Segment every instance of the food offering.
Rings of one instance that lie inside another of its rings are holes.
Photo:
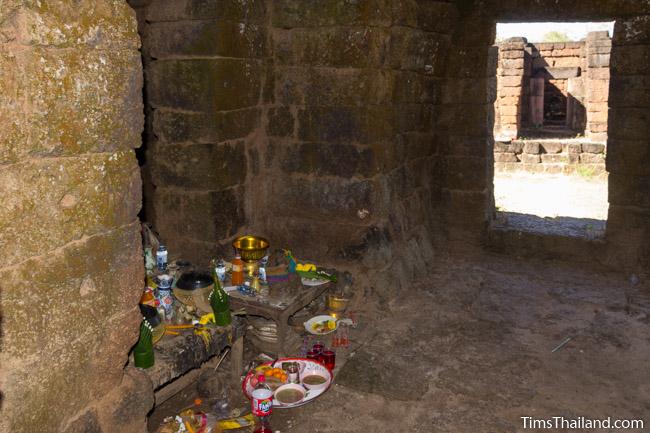
[[[281,358],[274,362],[261,365],[250,371],[245,378],[242,386],[245,396],[250,399],[258,381],[257,377],[261,374],[265,377],[265,381],[274,394],[273,409],[284,409],[301,406],[310,402],[327,391],[332,381],[332,373],[325,366],[314,360],[303,358]],[[297,367],[299,380],[296,384],[289,381],[290,373],[286,370],[292,370],[295,365]]]
[[[321,316],[316,316],[310,319],[306,322],[304,324],[305,329],[310,333],[314,335],[325,335],[335,331],[338,327],[337,319],[332,316],[326,315],[319,315]]]

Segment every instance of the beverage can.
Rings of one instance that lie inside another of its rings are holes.
[[[156,264],[159,271],[162,272],[166,271],[167,267],[168,257],[168,252],[166,246],[162,245],[160,245],[157,250],[156,255]]]
[[[269,389],[262,388],[258,388],[252,391],[252,411],[254,415],[258,417],[262,417],[269,416],[272,410],[272,400],[273,392]]]

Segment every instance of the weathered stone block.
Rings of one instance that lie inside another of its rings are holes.
[[[339,176],[345,178],[350,178],[355,176],[370,177],[379,170],[376,152],[382,152],[381,148],[376,149],[362,148],[346,144],[331,144],[303,143],[297,146],[293,145],[283,150],[281,158],[281,166],[284,171],[311,174],[319,176]]]
[[[408,71],[399,71],[394,77],[394,88],[392,98],[395,103],[426,103],[435,104],[439,95],[441,86],[440,79]],[[378,88],[375,94],[380,94],[381,87]]]
[[[613,107],[650,107],[650,76],[613,76],[610,83],[611,91],[609,97],[609,105]]]
[[[650,75],[650,45],[630,45],[618,47],[612,52],[612,59],[611,68],[613,75]]]
[[[247,172],[247,163],[244,143],[240,141],[235,143],[213,144],[170,144],[162,146],[156,146],[152,154],[153,160],[150,168],[154,185],[159,186],[171,186],[182,188],[213,190],[220,190],[243,182]]]
[[[22,8],[18,9],[13,21],[16,26],[15,34],[19,37],[17,42],[25,46],[56,47],[64,48],[84,46],[95,49],[123,49],[136,50],[140,47],[134,11],[124,2],[116,2],[103,0],[95,3],[80,3],[73,6],[65,2],[55,2],[46,6],[39,3],[24,3]],[[3,9],[8,6],[3,4]]]
[[[359,25],[363,24],[379,26],[389,26],[393,20],[393,12],[387,3],[379,6],[371,1],[365,0],[352,3],[342,0],[327,0],[315,3],[307,3],[296,0],[280,0],[273,3],[273,26],[289,29],[299,27],[319,27],[341,25]]]
[[[504,59],[524,59],[525,55],[525,51],[523,49],[521,50],[517,50],[501,51],[499,52],[499,56]],[[523,63],[522,65],[519,67],[523,67]]]
[[[650,134],[650,114],[647,109],[633,108],[618,108],[610,112],[610,124],[612,125],[608,132],[610,136],[621,139],[636,140],[646,140]]]
[[[170,251],[178,251],[182,257],[188,248],[185,243],[186,239],[215,243],[235,235],[245,222],[245,215],[243,206],[244,194],[243,188],[232,188],[220,191],[203,192],[199,191],[184,191],[171,188],[158,188],[154,197],[155,208],[162,210],[156,214],[156,225],[162,238],[167,242]]]
[[[237,22],[248,22],[261,23],[267,18],[267,12],[264,0],[248,0],[244,1],[234,0],[222,0],[218,1],[206,0],[175,0],[171,2],[166,0],[153,0],[147,9],[146,20],[151,22],[164,21],[219,19]]]
[[[313,220],[314,215],[318,215],[321,220],[359,222],[357,212],[364,209],[368,210],[372,215],[377,209],[377,196],[380,192],[378,185],[372,181],[351,179],[330,179],[326,178],[308,179],[287,176],[283,180],[274,182],[270,187],[272,199],[270,205],[277,217],[302,218],[308,218]]]
[[[24,92],[29,89],[24,102],[30,105],[31,109],[25,115],[14,120],[19,132],[21,120],[26,122],[25,128],[31,145],[15,149],[13,153],[19,156],[36,155],[72,155],[89,152],[108,152],[128,149],[140,146],[143,121],[141,87],[142,83],[139,54],[136,50],[117,50],[109,53],[101,50],[82,49],[70,50],[50,50],[38,48],[31,50],[22,50],[16,56],[17,70],[24,81],[20,85]]]
[[[594,154],[603,154],[605,151],[605,144],[597,143],[582,143],[582,152]]]
[[[488,163],[486,158],[470,157],[445,157],[441,162],[441,168],[443,176],[443,187],[451,189],[469,191],[481,191],[486,188],[488,181]],[[505,159],[513,160],[507,156]],[[517,159],[512,153],[515,161]]]
[[[580,156],[580,163],[585,164],[604,164],[605,162],[605,158],[603,154],[582,153]]]
[[[527,154],[525,153],[521,155],[521,162],[525,164],[536,164],[541,162],[541,158],[540,155],[532,154]]]
[[[591,123],[607,123],[608,119],[608,111],[589,111],[588,114],[588,122]]]
[[[523,147],[523,152],[529,154],[539,154],[540,152],[540,147],[539,142],[525,142],[525,143]]]
[[[616,173],[634,175],[650,175],[650,148],[647,138],[639,141],[624,141],[616,139],[611,139],[608,143],[607,162],[607,170],[611,173]]]
[[[418,27],[425,31],[443,34],[451,34],[453,27],[453,23],[455,23],[458,17],[458,9],[452,4],[447,2],[433,1],[431,2],[418,2]]]
[[[588,67],[590,68],[609,67],[610,63],[610,54],[591,54],[587,56],[588,62]]]
[[[294,131],[294,118],[288,107],[277,107],[269,109],[268,116],[268,122],[267,131],[269,136],[284,137],[292,136]]]
[[[151,23],[147,28],[147,32],[149,55],[156,59],[163,59],[178,56],[217,56],[241,58],[260,58],[268,55],[267,38],[266,28],[257,24],[210,20],[193,20],[189,21],[165,22]]]
[[[110,154],[91,154],[76,158],[48,159],[36,159],[8,166],[0,171],[0,195],[3,199],[3,205],[0,209],[0,227],[4,227],[0,243],[0,262],[10,265],[54,249],[76,239],[119,227],[135,220],[141,204],[139,172],[133,151]]]
[[[512,75],[523,74],[523,71],[519,71],[519,70],[524,68],[524,61],[523,57],[519,58],[504,58],[500,60],[499,64],[500,68],[505,69],[513,69],[518,70]]]
[[[494,161],[497,162],[519,162],[519,160],[517,157],[514,153],[508,153],[510,152],[506,153],[494,153]]]
[[[541,157],[542,163],[558,164],[559,163],[567,163],[569,162],[568,157],[567,155],[561,154],[542,154]]]
[[[391,29],[390,40],[388,55],[388,63],[391,68],[427,72],[430,67],[430,74],[437,76],[441,75],[444,64],[444,54],[449,44],[449,38],[438,34],[417,31],[403,27],[396,27]]]
[[[563,147],[561,142],[557,142],[541,141],[540,144],[544,152],[548,154],[556,154],[562,152],[562,147]]]
[[[627,45],[646,44],[650,43],[650,15],[643,15],[635,14],[638,16],[616,20],[614,30],[617,45]]]
[[[363,32],[353,28],[335,29],[295,29],[291,31],[276,32],[274,39],[274,50],[277,63],[281,65],[304,65],[346,67],[377,67],[382,63],[390,37],[387,30],[375,28]]]
[[[610,203],[622,206],[635,206],[641,208],[650,209],[650,176],[631,176],[623,174],[611,173],[608,178],[609,196]]]
[[[200,143],[213,143],[245,137],[252,133],[260,124],[261,109],[256,108],[210,113],[177,111],[161,108],[153,111],[153,130],[160,141],[167,143],[195,142]]]
[[[503,76],[505,77],[500,77],[498,80],[498,85],[501,87],[516,87],[521,88],[522,84],[522,77],[520,76]]]
[[[157,108],[161,106],[166,107],[197,111],[208,111],[231,110],[253,106],[258,104],[260,99],[261,79],[264,75],[265,67],[261,62],[253,60],[227,59],[194,59],[190,60],[164,60],[152,62],[148,74],[149,79],[147,87],[151,105]]]
[[[570,155],[574,154],[578,154],[582,153],[582,144],[580,143],[567,143],[562,147],[564,148],[564,152],[570,154]]]

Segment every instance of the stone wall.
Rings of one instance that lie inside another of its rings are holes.
[[[446,2],[386,1],[348,2],[344,1],[318,2],[283,0],[273,2],[274,93],[264,121],[269,143],[259,184],[266,187],[266,230],[271,237],[295,248],[298,256],[361,263],[375,275],[384,275],[384,269],[393,277],[384,282],[408,284],[415,275],[426,273],[426,261],[432,257],[432,230],[437,212],[439,162],[435,126],[440,110],[440,92],[451,23],[456,13],[454,6]]]
[[[607,31],[589,33],[585,41],[554,43],[528,43],[525,38],[511,38],[498,45],[499,55],[497,72],[498,84],[494,135],[503,140],[536,133],[535,129],[548,125],[560,126],[586,136],[591,141],[605,143],[607,138],[607,124],[609,84],[609,62],[611,47],[611,40]],[[560,123],[549,115],[553,111],[557,111],[566,117]]]
[[[445,110],[446,124],[452,132],[463,131],[472,138],[456,148],[461,158],[477,161],[475,170],[460,170],[456,178],[464,179],[461,184],[444,178],[442,207],[446,218],[444,222],[448,228],[448,245],[454,251],[466,252],[473,247],[479,249],[485,246],[487,229],[493,216],[492,192],[489,172],[485,175],[493,161],[491,157],[483,159],[483,150],[493,153],[490,131],[493,95],[486,104],[474,95],[488,94],[490,86],[483,83],[483,64],[488,62],[489,47],[494,39],[493,31],[497,21],[616,20],[610,66],[611,96],[609,103],[607,166],[609,174],[609,198],[610,204],[606,235],[606,256],[597,258],[600,262],[618,269],[646,272],[650,263],[650,254],[647,246],[650,241],[650,191],[647,181],[649,175],[650,157],[647,135],[650,126],[648,92],[650,73],[647,60],[650,46],[650,3],[628,0],[594,1],[578,0],[558,9],[553,0],[524,1],[518,0],[487,0],[481,3],[467,2],[462,5],[448,60],[448,82],[444,92],[450,95],[459,95],[457,103]],[[470,89],[461,94],[461,89]]]
[[[144,168],[146,218],[157,230],[173,256],[181,256],[195,263],[204,263],[216,255],[230,254],[229,242],[254,215],[247,205],[254,202],[255,191],[251,190],[260,164],[258,150],[262,107],[269,96],[270,76],[270,45],[268,39],[268,6],[262,0],[230,1],[207,1],[199,0],[169,1],[165,0],[135,1],[130,2],[138,12],[145,70],[147,113],[146,151]]]
[[[0,193],[0,304],[2,311],[2,345],[0,379],[2,398],[0,431],[18,433],[49,432],[143,432],[145,416],[152,403],[151,391],[140,372],[123,369],[131,346],[136,342],[140,315],[137,308],[143,278],[138,213],[141,204],[140,177],[133,149],[139,146],[143,119],[141,95],[142,77],[134,12],[122,1],[99,0],[94,2],[47,2],[5,1],[0,9]]]
[[[385,1],[313,3],[293,0],[208,2],[201,0],[171,1],[132,2],[139,14],[144,47],[148,108],[152,118],[147,141],[145,176],[152,186],[144,191],[148,217],[172,249],[198,263],[221,251],[214,245],[223,244],[222,255],[233,236],[248,231],[264,234],[278,247],[292,247],[299,256],[322,260],[355,259],[389,269],[401,260],[413,264],[431,254],[430,239],[435,214],[437,151],[434,130],[445,54],[449,43],[450,21],[437,23],[439,16],[453,18],[456,9],[448,2]],[[392,243],[403,245],[397,249],[421,250],[421,258],[395,255]]]

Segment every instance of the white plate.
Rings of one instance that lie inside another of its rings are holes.
[[[299,363],[299,369],[302,378],[303,372],[317,373],[327,378],[326,385],[324,388],[317,390],[306,390],[305,397],[299,402],[291,404],[287,404],[281,403],[274,398],[273,403],[273,409],[283,409],[297,407],[307,404],[328,390],[332,381],[332,374],[326,367],[319,363],[310,359],[302,358],[279,358],[271,367],[281,367],[283,362],[289,362],[293,361]],[[246,376],[242,384],[242,388],[246,397],[250,399],[253,389],[251,385],[250,380],[256,372],[252,370]]]
[[[308,286],[317,286],[321,285],[326,284],[330,281],[329,280],[323,279],[311,279],[303,277],[301,279],[302,284]]]
[[[326,335],[331,333],[335,331],[338,327],[338,323],[337,319],[331,316],[327,315],[320,315],[313,317],[303,324],[305,328],[310,334],[317,335]],[[327,320],[331,320],[335,321],[336,325],[334,329],[328,330],[325,332],[316,332],[312,330],[312,324],[323,322]]]

